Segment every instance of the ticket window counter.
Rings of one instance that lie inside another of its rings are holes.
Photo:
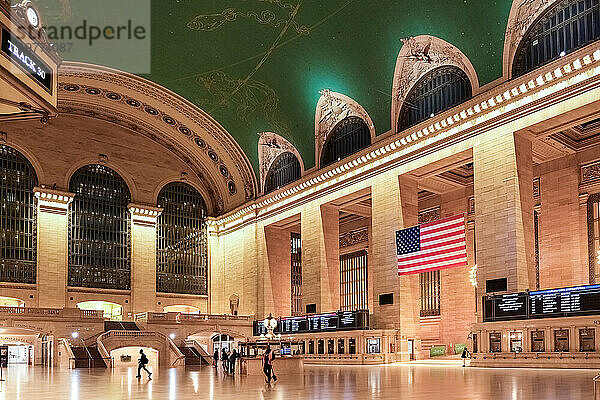
[[[489,342],[490,346],[489,346],[491,354],[492,353],[498,353],[502,351],[502,344],[501,346],[502,338],[502,333],[500,332],[493,332],[489,333]]]
[[[473,334],[472,336],[472,340],[473,344],[472,351],[474,353],[478,353],[478,334]]]
[[[308,354],[315,354],[315,345],[314,340],[309,340],[308,345]]]
[[[381,338],[368,338],[367,341],[367,353],[372,354],[376,354],[381,352]]]
[[[348,353],[351,354],[356,354],[356,339],[354,338],[350,338],[348,341]]]
[[[531,351],[534,352],[545,352],[545,332],[543,331],[532,331],[531,334]]]
[[[324,340],[319,338],[317,346],[318,348],[318,354],[324,354]]]
[[[579,330],[579,336],[580,352],[595,352],[595,328],[584,328]]]
[[[510,351],[515,353],[519,353],[523,351],[523,333],[520,331],[511,331],[509,335]]]
[[[338,349],[338,354],[345,354],[345,339],[338,339],[337,344]]]
[[[554,330],[554,352],[569,352],[569,330],[567,329]]]
[[[334,354],[335,352],[335,348],[334,343],[335,345],[334,339],[328,339],[327,344],[327,354]]]

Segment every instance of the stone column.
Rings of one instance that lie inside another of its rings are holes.
[[[540,194],[542,218],[539,223],[539,238],[540,288],[551,288],[587,284],[589,280],[587,256],[582,261],[580,247],[586,245],[587,241],[582,242],[579,233],[587,231],[587,224],[580,226],[578,189],[579,179],[579,171],[577,159],[572,155],[540,165]]]
[[[67,303],[68,249],[68,215],[69,203],[73,200],[74,194],[65,192],[36,187],[34,193],[38,200],[37,229],[37,306],[43,308],[64,308]]]
[[[133,314],[149,311],[163,311],[157,310],[156,297],[156,238],[157,234],[156,229],[157,219],[162,210],[159,208],[142,205],[129,204],[128,206],[131,216],[131,300],[132,304],[131,307]]]
[[[370,257],[373,280],[373,291],[371,327],[375,329],[400,329],[401,347],[396,350],[402,353],[403,359],[408,357],[408,338],[416,339],[418,326],[419,304],[419,278],[418,274],[399,277],[397,271],[397,253],[395,239],[395,231],[418,224],[418,191],[416,179],[408,176],[398,177],[394,172],[388,172],[372,178],[372,218],[371,222],[372,238],[372,257]],[[379,305],[379,295],[393,293],[393,305]],[[415,352],[420,351],[415,344]]]
[[[509,292],[523,291],[535,287],[534,231],[533,226],[533,182],[531,141],[525,136],[509,133],[481,136],[473,149],[475,210],[475,230],[477,247],[478,281],[479,299],[485,292],[487,279],[507,278],[507,288]]]
[[[261,283],[264,289],[258,295],[263,297],[264,307],[264,315],[271,313],[275,317],[291,315],[291,234],[290,230],[274,226],[264,226],[264,237],[262,238],[257,234],[258,240],[264,240],[264,246],[266,249],[266,255],[263,255],[265,265],[261,266],[266,270],[262,275]]]
[[[321,205],[311,202],[303,207],[301,211],[302,264],[303,278],[303,303],[305,307],[309,304],[316,304],[316,313],[338,310],[340,305],[339,274],[339,211],[337,207],[330,205]]]

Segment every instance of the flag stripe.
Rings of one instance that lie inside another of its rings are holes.
[[[410,268],[420,266],[427,266],[433,263],[438,263],[442,262],[451,261],[458,259],[464,258],[464,251],[460,250],[451,253],[447,253],[444,257],[437,256],[421,258],[416,260],[404,261],[397,263],[403,268]]]
[[[443,234],[446,234],[458,232],[463,232],[464,230],[464,223],[454,226],[450,226],[433,232],[431,231],[426,234],[421,233],[421,242],[424,242],[433,238],[436,238]]]
[[[439,248],[459,243],[465,243],[464,235],[457,235],[456,238],[449,240],[451,239],[444,239],[437,241],[433,242],[429,242],[426,246],[421,245],[421,251]]]
[[[467,264],[465,225],[464,214],[442,219],[402,230],[396,232],[397,259],[398,265],[398,275],[404,275],[468,265]]]

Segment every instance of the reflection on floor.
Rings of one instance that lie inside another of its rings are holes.
[[[131,369],[97,370],[83,370],[48,369],[42,367],[12,366],[4,371],[5,382],[0,382],[0,400],[43,400],[170,399],[355,399],[402,399],[451,400],[458,399],[529,400],[560,399],[569,400],[592,399],[594,371],[584,370],[494,369],[462,368],[456,365],[402,365],[381,366],[306,366],[304,374],[292,376],[280,376],[278,383],[268,386],[261,377],[226,376],[210,367],[176,368],[155,370],[151,382],[145,377],[140,380],[134,378],[137,371]]]

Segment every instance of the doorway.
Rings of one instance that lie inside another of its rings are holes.
[[[414,361],[415,359],[414,344],[414,340],[412,339],[408,339],[408,352],[410,361]]]

